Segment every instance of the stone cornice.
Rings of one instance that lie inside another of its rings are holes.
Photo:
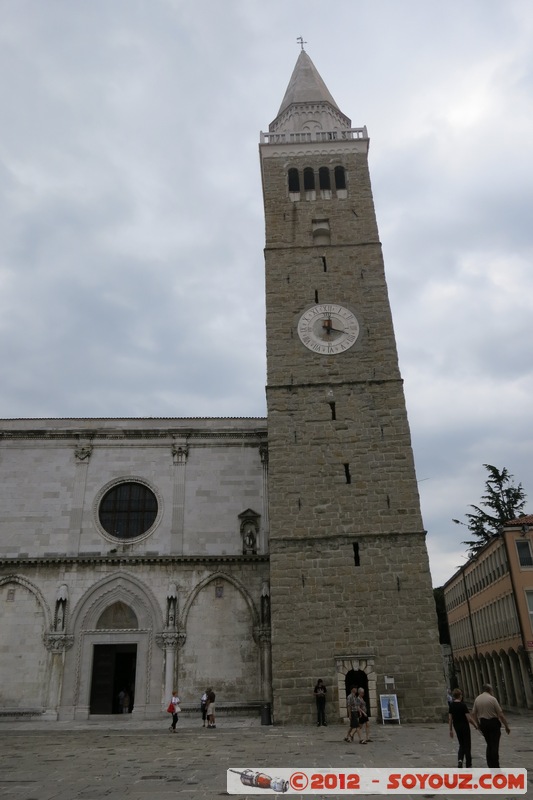
[[[270,384],[266,386],[266,390],[288,390],[293,391],[300,388],[335,387],[368,385],[368,386],[398,383],[403,384],[404,380],[400,377],[392,378],[363,378],[359,380],[350,380],[338,379],[331,381],[301,382],[297,383],[275,384]]]
[[[16,557],[0,557],[0,567],[29,566],[44,566],[60,564],[64,565],[71,564],[83,566],[84,565],[107,564],[124,567],[142,564],[185,564],[189,563],[196,564],[239,563],[267,563],[270,555],[237,555],[203,556],[155,555],[135,555],[131,556],[119,555],[62,555],[58,554],[39,557],[22,556]]]
[[[266,422],[252,430],[242,429],[226,430],[168,430],[150,429],[94,430],[78,431],[42,429],[36,429],[0,430],[0,440],[5,442],[26,440],[33,441],[70,441],[76,443],[81,440],[95,446],[99,443],[113,443],[138,441],[156,441],[163,445],[171,445],[176,436],[182,441],[199,446],[219,442],[226,445],[232,441],[240,445],[244,439],[252,445],[267,438]]]
[[[367,540],[370,542],[378,542],[382,540],[391,541],[394,537],[400,542],[410,537],[426,539],[427,534],[427,530],[411,530],[403,531],[382,529],[384,530],[370,530],[367,532],[343,532],[333,536],[324,537],[322,533],[301,535],[302,536],[274,535],[270,530],[269,540],[271,545],[270,550],[273,551],[275,545],[294,545],[296,549],[300,549],[307,544],[308,545],[315,548],[321,544],[325,547],[330,547],[336,544],[339,545],[349,544],[357,541]]]

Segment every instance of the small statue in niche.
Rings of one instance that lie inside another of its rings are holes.
[[[267,582],[264,582],[262,589],[261,596],[261,625],[270,625],[270,601],[269,586]]]
[[[178,596],[176,584],[171,584],[168,591],[167,598],[167,627],[171,629],[175,628],[177,608],[177,602]]]
[[[57,632],[62,632],[65,627],[66,607],[68,599],[68,589],[66,584],[62,584],[57,591],[54,625],[54,630]]]
[[[257,533],[255,524],[250,521],[243,523],[242,533],[243,535],[243,554],[257,554]]]

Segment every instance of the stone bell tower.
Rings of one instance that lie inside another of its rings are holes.
[[[273,703],[275,722],[310,722],[313,712],[313,685],[322,677],[328,688],[327,715],[332,722],[344,715],[346,693],[353,684],[364,687],[374,719],[379,711],[379,694],[395,690],[402,720],[430,720],[442,715],[443,679],[435,610],[408,423],[368,168],[369,141],[366,128],[354,128],[339,108],[303,47],[278,113],[260,143],[266,229],[267,414],[268,418]]]

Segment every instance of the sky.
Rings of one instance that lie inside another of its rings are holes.
[[[455,525],[483,495],[487,463],[510,470],[530,499],[525,510],[533,514],[531,455],[533,448],[533,4],[528,0],[339,0],[328,6],[317,0],[90,0],[0,0],[0,418],[52,417],[265,416],[264,227],[258,152],[259,133],[275,118],[300,50],[299,37],[336,101],[355,127],[367,126],[370,138],[370,169],[410,423],[433,582],[440,586],[465,562],[467,530]]]

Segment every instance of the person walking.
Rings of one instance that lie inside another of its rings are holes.
[[[467,705],[464,703],[462,691],[457,687],[452,693],[452,699],[449,705],[449,735],[453,739],[455,729],[459,747],[458,750],[458,767],[462,769],[464,760],[466,768],[472,768],[471,741],[470,724],[477,728],[469,712]]]
[[[349,729],[344,741],[352,743],[356,732],[359,740],[362,745],[363,742],[361,737],[360,728],[359,716],[357,704],[358,692],[356,687],[352,687],[350,693],[347,697],[347,715],[350,721]]]
[[[478,726],[486,741],[486,759],[488,768],[499,768],[499,748],[501,733],[501,726],[504,725],[507,734],[510,734],[510,728],[504,715],[500,705],[493,695],[493,690],[491,684],[483,684],[482,691],[475,699],[471,714],[474,724]]]
[[[369,720],[366,703],[364,697],[364,689],[359,687],[356,700],[356,708],[358,713],[360,729],[364,726],[365,730],[365,738],[359,743],[365,744],[372,741],[369,736]]]
[[[173,688],[172,697],[170,703],[174,708],[172,715],[172,723],[170,727],[170,732],[176,732],[176,727],[178,720],[178,714],[181,709],[179,705],[180,701],[179,697],[177,694],[177,690]]]
[[[206,719],[207,715],[206,710],[207,709],[208,689],[206,689],[201,697],[201,703],[200,707],[202,716],[203,727],[207,726],[206,725]]]
[[[212,688],[207,689],[207,703],[206,707],[207,727],[210,728],[216,728],[215,719],[215,701],[216,695]]]
[[[324,726],[328,726],[325,717],[326,693],[326,687],[321,679],[318,679],[314,689],[314,693],[316,702],[317,714],[317,727]]]

